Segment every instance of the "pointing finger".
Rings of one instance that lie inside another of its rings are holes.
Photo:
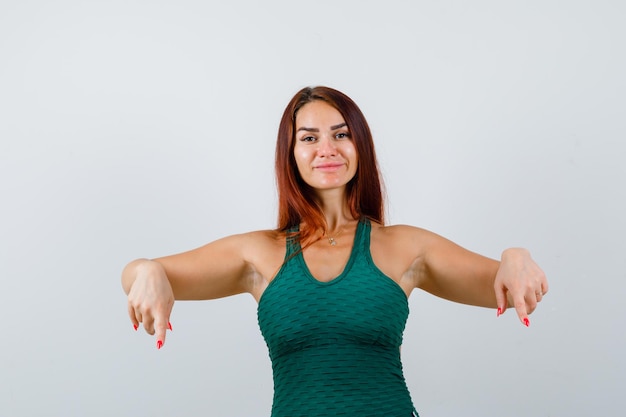
[[[528,317],[528,313],[526,304],[525,300],[522,295],[521,297],[519,296],[515,298],[514,303],[515,309],[520,320],[526,327],[529,327],[530,323],[530,321]]]
[[[167,318],[163,319],[159,317],[159,318],[155,319],[154,329],[157,342],[157,349],[161,349],[165,342],[167,329],[170,328],[171,330],[171,325],[167,319]]]

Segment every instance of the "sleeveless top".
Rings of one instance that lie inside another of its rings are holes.
[[[274,391],[271,417],[319,417],[326,416],[381,417],[402,417],[417,416],[403,375],[400,353],[402,337],[409,311],[406,294],[397,283],[382,273],[373,263],[370,252],[370,221],[364,218],[358,224],[350,257],[342,273],[330,282],[321,282],[314,278],[305,263],[299,243],[288,238],[285,261],[279,272],[264,291],[258,306],[258,324],[268,346],[273,371]]]

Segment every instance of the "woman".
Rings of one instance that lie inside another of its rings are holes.
[[[548,289],[546,278],[525,249],[505,249],[500,262],[472,253],[435,234],[413,226],[384,226],[381,186],[371,133],[362,112],[348,96],[324,86],[300,90],[287,106],[280,123],[276,152],[276,171],[279,195],[278,228],[226,237],[189,252],[152,260],[141,259],[129,263],[123,271],[122,284],[128,295],[128,312],[136,330],[141,322],[147,332],[156,335],[158,349],[163,346],[174,300],[212,299],[248,292],[258,301],[258,321],[271,355],[274,378],[273,417],[344,415],[365,416],[416,415],[402,372],[400,346],[408,312],[408,298],[415,287],[452,301],[497,309],[498,316],[513,305],[523,325],[529,326],[529,316]]]

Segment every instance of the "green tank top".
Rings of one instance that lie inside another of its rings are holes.
[[[370,220],[361,220],[358,225],[350,258],[341,275],[328,282],[320,282],[312,276],[303,258],[299,243],[288,239],[285,263],[262,295],[258,308],[258,323],[268,347],[273,369],[274,389],[272,417],[372,416],[401,417],[417,416],[403,375],[400,353],[402,337],[409,311],[407,297],[399,285],[380,271],[373,263],[370,252]]]

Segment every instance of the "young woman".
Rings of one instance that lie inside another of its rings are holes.
[[[408,312],[408,298],[415,287],[452,301],[497,309],[497,315],[514,305],[521,322],[528,327],[530,315],[549,288],[544,274],[523,248],[505,249],[499,262],[471,252],[429,231],[405,225],[385,226],[383,200],[372,136],[363,114],[349,97],[329,87],[301,89],[290,101],[280,123],[276,151],[276,169],[279,197],[278,229],[229,236],[184,253],[151,260],[139,259],[127,264],[122,275],[123,288],[128,295],[128,313],[136,330],[141,322],[148,333],[156,335],[158,349],[163,346],[174,300],[207,300],[248,292],[258,301],[258,321],[271,355],[274,379],[273,417],[350,415],[357,416],[417,416],[405,383],[400,360],[400,346]]]

